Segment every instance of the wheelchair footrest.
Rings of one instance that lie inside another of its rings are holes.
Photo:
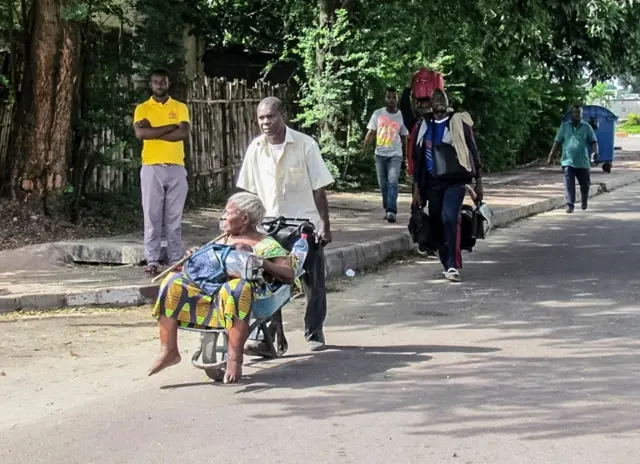
[[[191,362],[194,367],[200,369],[204,370],[209,369],[218,369],[226,366],[226,359],[225,361],[209,364],[198,361],[202,352],[202,348],[198,349],[192,357]]]

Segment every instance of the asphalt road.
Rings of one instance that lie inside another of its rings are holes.
[[[327,336],[332,349],[312,355],[305,353],[300,330],[301,306],[294,303],[286,315],[292,355],[276,362],[252,363],[242,386],[212,385],[185,362],[148,380],[143,373],[158,349],[153,327],[143,312],[22,321],[12,320],[0,325],[0,331],[20,345],[20,329],[76,336],[69,327],[91,326],[97,343],[74,355],[7,360],[6,376],[0,377],[0,463],[9,463],[343,463],[640,463],[640,364],[638,334],[640,323],[640,206],[638,185],[593,199],[590,210],[569,215],[559,211],[532,218],[498,232],[467,255],[462,286],[443,282],[435,262],[404,262],[379,273],[358,277],[331,294]],[[186,336],[181,346],[191,350],[196,339]]]

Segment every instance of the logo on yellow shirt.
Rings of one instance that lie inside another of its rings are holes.
[[[174,111],[170,111],[168,114],[168,118],[171,119],[177,119],[177,113]]]

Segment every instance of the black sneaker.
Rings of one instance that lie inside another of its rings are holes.
[[[567,214],[571,214],[574,213],[575,207],[572,205],[568,205],[566,211]]]
[[[388,213],[387,216],[387,222],[390,223],[396,223],[396,214],[392,213]]]
[[[260,357],[265,357],[270,358],[273,356],[270,349],[268,344],[264,341],[250,341],[245,344],[244,350],[244,354],[249,356]]]
[[[582,204],[581,207],[583,211],[588,209],[588,200],[584,200],[583,202],[582,200]]]

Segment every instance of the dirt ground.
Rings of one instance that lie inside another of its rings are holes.
[[[116,201],[109,205],[97,204],[91,209],[91,213],[83,210],[81,220],[76,223],[72,223],[61,215],[50,217],[30,209],[21,204],[4,199],[0,199],[0,211],[2,211],[2,221],[0,221],[0,250],[8,250],[26,246],[58,241],[100,237],[117,235],[134,231],[141,227],[141,217],[130,204],[118,205]]]

